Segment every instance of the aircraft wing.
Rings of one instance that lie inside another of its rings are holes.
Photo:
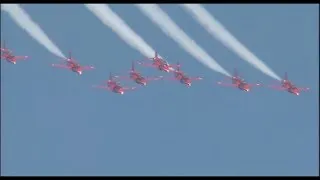
[[[116,75],[112,77],[116,78],[114,79],[128,80],[132,79],[128,76],[120,76]]]
[[[153,61],[155,59],[153,58],[146,58],[143,60],[149,60]]]
[[[124,90],[135,90],[137,88],[135,87],[123,87]]]
[[[236,84],[224,83],[222,82],[218,82],[216,83],[222,86],[231,87],[237,87],[237,85]]]
[[[15,55],[14,60],[24,60],[28,58],[28,56],[16,56]]]
[[[84,70],[89,70],[96,69],[92,66],[81,66],[81,69]]]
[[[66,65],[56,64],[52,64],[53,67],[61,68],[70,69],[70,67]]]
[[[181,78],[171,77],[165,77],[162,79],[167,80],[176,81],[180,81]]]
[[[6,53],[12,53],[12,51],[8,49],[4,48],[1,48],[1,52]]]
[[[101,89],[112,90],[107,86],[95,85],[91,86],[94,88],[99,88]]]
[[[253,86],[261,86],[261,84],[260,83],[250,84],[252,83],[247,83],[248,85],[252,87]]]
[[[0,48],[1,52],[8,52],[8,49],[1,48],[1,50]]]
[[[156,66],[155,65],[151,63],[152,64],[148,63],[138,62],[138,64],[149,67],[158,67]]]
[[[204,78],[200,77],[190,77],[191,80],[202,80]]]
[[[270,85],[267,87],[277,90],[286,90],[288,89],[281,86],[275,85]]]
[[[310,88],[297,88],[301,91],[306,91],[310,90]]]
[[[146,78],[148,81],[153,80],[159,80],[165,78],[162,76],[159,76],[155,77],[150,77]]]

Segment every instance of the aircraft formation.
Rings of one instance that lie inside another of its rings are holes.
[[[133,81],[137,84],[143,86],[147,86],[148,82],[152,81],[161,80],[170,80],[179,82],[187,87],[191,87],[193,81],[198,80],[203,80],[203,77],[190,77],[185,73],[181,70],[181,66],[179,62],[174,65],[170,65],[167,61],[160,57],[159,57],[157,52],[155,52],[155,56],[151,58],[147,58],[143,60],[139,61],[132,61],[131,69],[126,76],[122,76],[114,75],[110,72],[109,78],[104,85],[98,85],[93,87],[107,90],[116,93],[123,95],[127,91],[138,89],[135,87],[125,87],[120,84],[119,80],[129,80]],[[249,92],[252,87],[260,87],[264,85],[257,83],[253,84],[247,83],[244,79],[240,77],[236,69],[234,69],[234,73],[232,77],[227,77],[230,83],[220,81],[216,83],[221,86],[237,88],[245,92]],[[52,67],[60,68],[69,70],[76,73],[80,75],[87,70],[92,70],[95,68],[92,66],[81,66],[72,56],[70,51],[69,53],[69,57],[63,60],[65,64],[52,64]],[[298,96],[301,92],[310,90],[310,88],[296,87],[288,78],[287,72],[284,76],[279,85],[269,85],[265,87],[271,88],[277,90],[286,91],[294,95]],[[160,71],[168,73],[173,73],[173,77],[154,76],[156,77],[146,77],[142,75],[135,68],[135,63],[142,66],[154,68]],[[1,49],[1,59],[13,64],[15,64],[21,60],[25,60],[29,58],[28,56],[16,56],[11,50],[5,47],[5,41]],[[147,59],[150,62],[146,62]]]

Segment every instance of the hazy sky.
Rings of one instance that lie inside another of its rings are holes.
[[[319,10],[317,5],[205,5],[205,8],[224,24],[226,28],[279,75],[283,77],[284,72],[288,72],[289,78],[298,86],[312,88],[310,92],[295,96],[289,93],[262,88],[254,88],[249,94],[236,89],[217,86],[215,82],[224,78],[219,74],[204,66],[178,46],[173,40],[169,38],[133,5],[111,5],[112,9],[116,12],[148,43],[171,63],[181,62],[182,68],[188,75],[205,77],[203,81],[194,82],[190,89],[177,82],[173,81],[150,82],[147,87],[141,87],[135,91],[121,95],[90,87],[102,83],[108,78],[109,72],[118,73],[125,73],[130,69],[131,61],[144,58],[140,53],[129,46],[82,5],[23,5],[23,7],[65,54],[70,49],[75,57],[82,65],[95,65],[96,71],[86,71],[81,76],[63,69],[53,68],[49,65],[61,62],[14,23],[5,12],[1,12],[1,37],[16,54],[30,56],[30,60],[18,62],[16,66],[2,60],[1,66],[1,170],[3,175],[318,175],[318,145],[319,53]],[[261,82],[267,84],[278,83],[254,68],[213,38],[178,5],[161,5],[162,9],[167,12],[178,25],[228,71],[232,72],[234,67],[238,68],[240,74],[249,82]],[[147,76],[163,75],[168,77],[173,75],[137,65],[137,70]],[[126,86],[138,86],[131,81],[121,83]]]

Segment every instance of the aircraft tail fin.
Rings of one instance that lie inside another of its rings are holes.
[[[134,71],[135,71],[135,68],[133,60],[132,63],[131,70]]]
[[[238,76],[238,72],[237,68],[234,68],[234,77],[238,77],[239,75]]]
[[[284,75],[284,80],[288,80],[288,76],[286,71]]]
[[[68,57],[71,61],[72,57],[72,54],[70,50],[68,53],[69,57]]]
[[[3,40],[3,47],[1,48],[6,49],[5,42],[5,40]]]
[[[112,80],[113,78],[111,71],[109,74],[109,80]]]

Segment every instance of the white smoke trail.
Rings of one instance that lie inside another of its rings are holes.
[[[40,26],[36,24],[26,12],[17,4],[2,4],[1,6],[1,10],[3,10],[8,13],[17,24],[23,29],[32,37],[45,47],[48,50],[52,53],[62,58],[66,58],[61,51],[49,38],[40,27]]]
[[[152,22],[159,26],[159,27],[166,35],[171,37],[174,40],[183,48],[195,58],[199,61],[213,70],[221,73],[225,75],[230,77],[230,74],[225,70],[211,57],[200,47],[176,24],[174,22],[170,17],[155,4],[136,4],[136,5],[143,13],[146,16],[152,20]]]
[[[251,52],[242,44],[217,20],[204,8],[201,5],[197,4],[181,4],[181,5],[186,11],[186,12],[190,13],[195,20],[199,23],[212,35],[219,40],[227,47],[235,52],[243,59],[261,71],[265,74],[275,79],[280,81],[282,79],[275,73],[257,57]]]
[[[107,26],[110,28],[121,38],[129,45],[147,57],[151,57],[154,55],[155,51],[152,47],[147,44],[144,40],[129,27],[121,18],[106,5],[104,4],[85,4],[86,7],[95,15]]]

